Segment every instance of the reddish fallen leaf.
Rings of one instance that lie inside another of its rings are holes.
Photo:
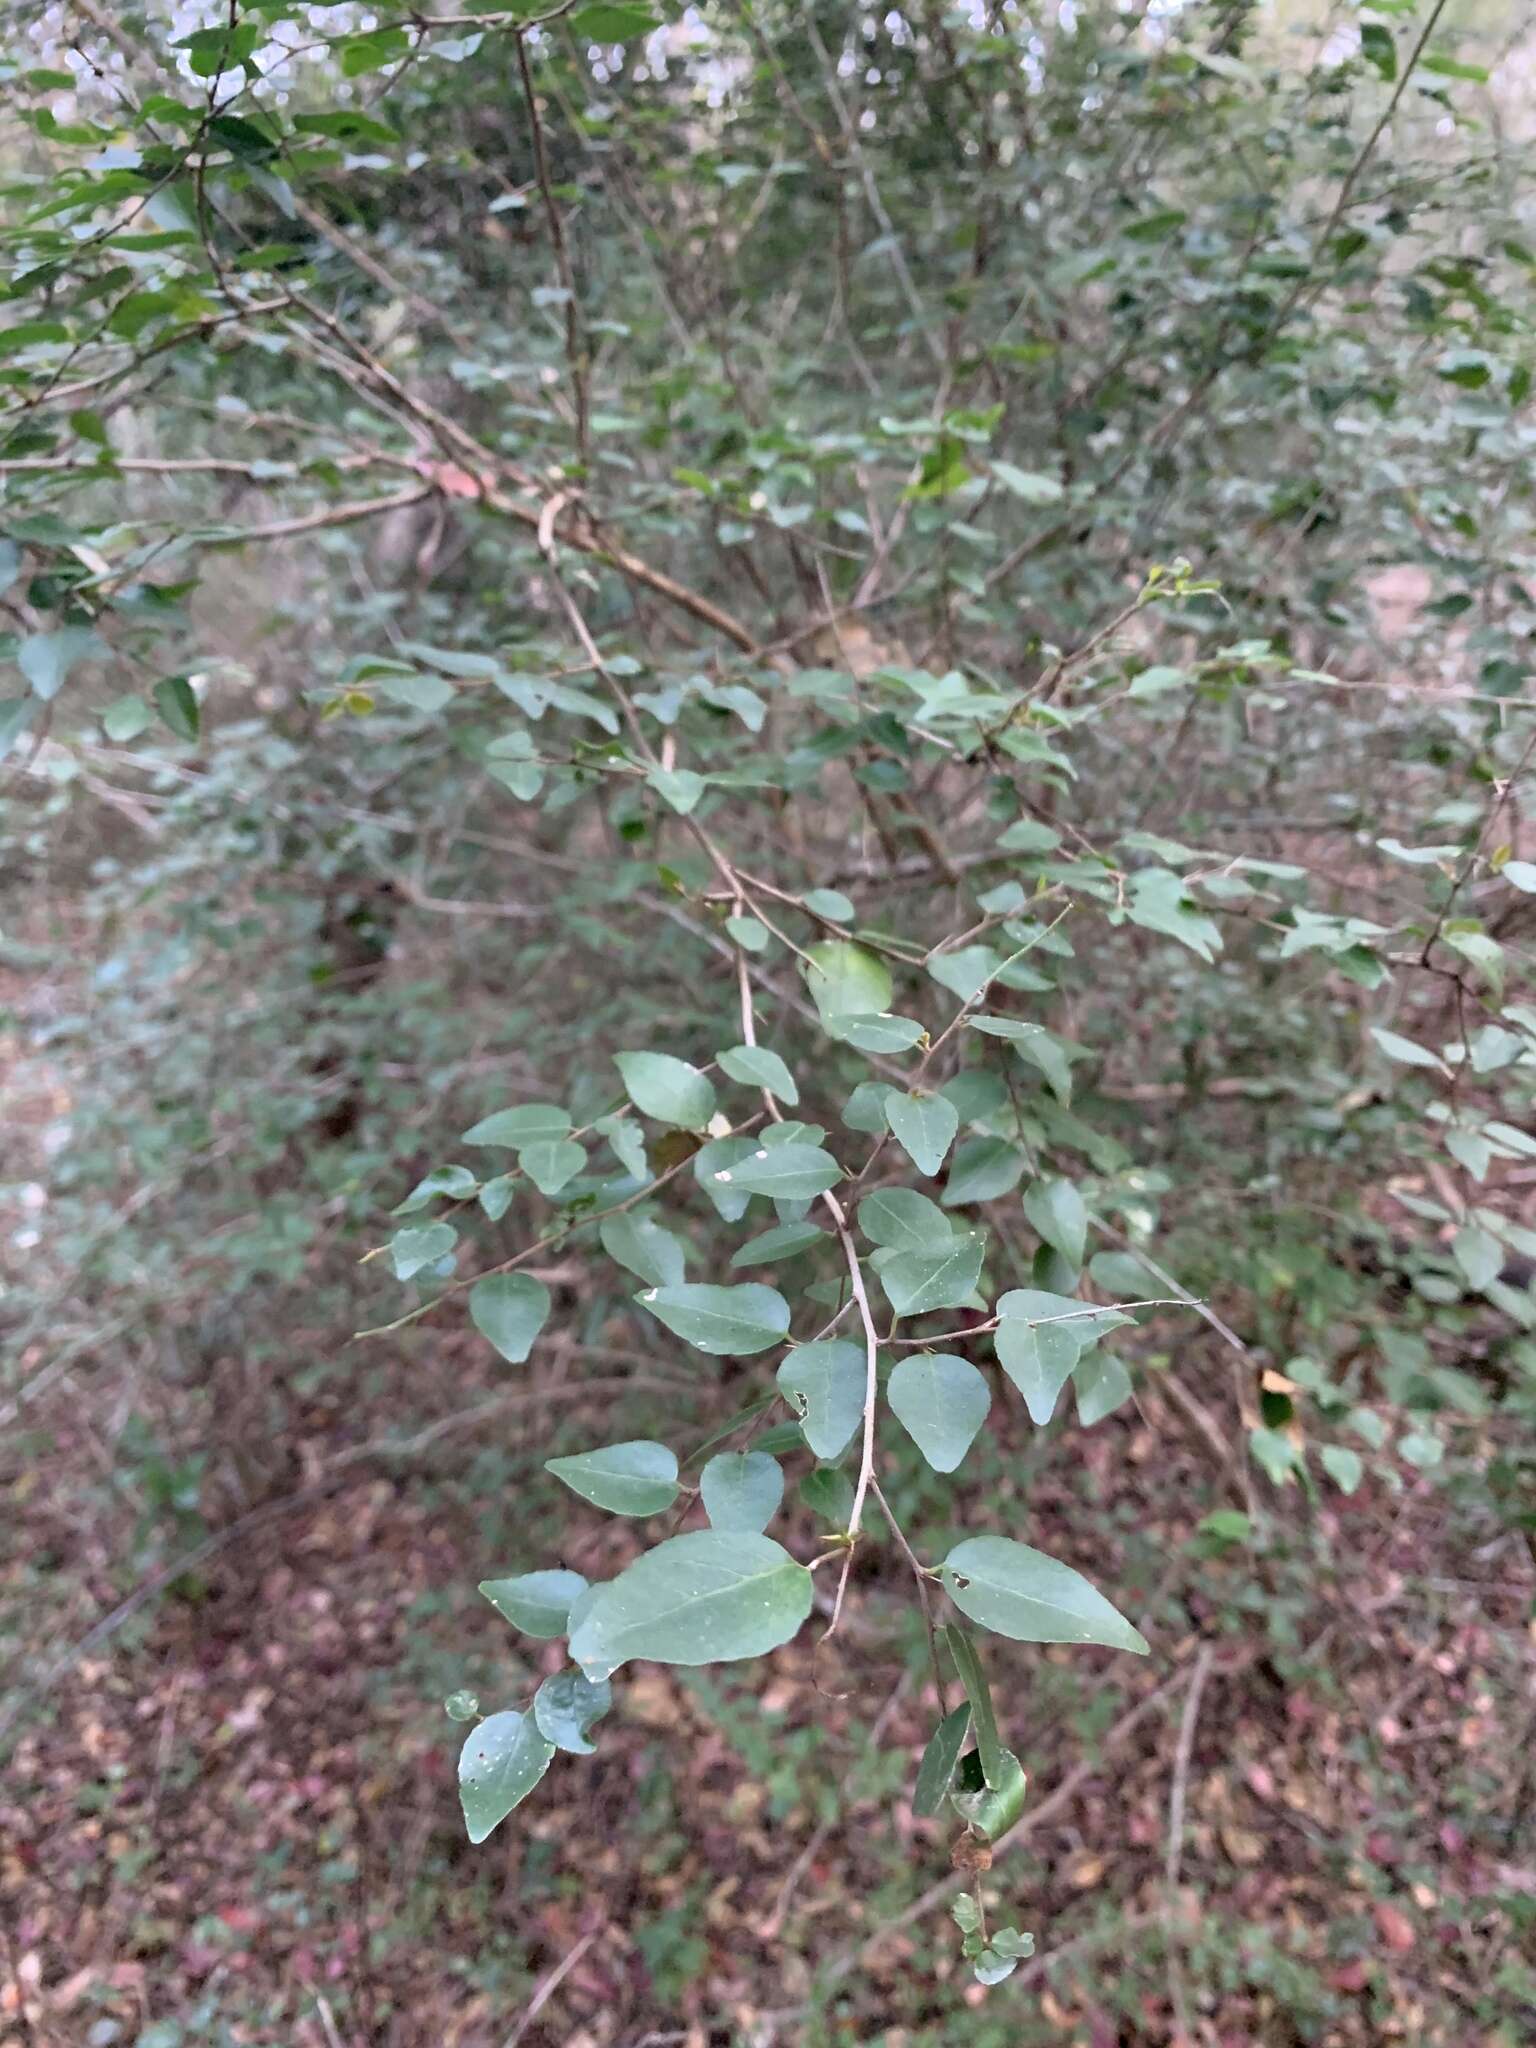
[[[1403,1954],[1415,1946],[1416,1936],[1413,1924],[1398,1908],[1386,1903],[1377,1903],[1372,1910],[1383,1943],[1392,1950]]]

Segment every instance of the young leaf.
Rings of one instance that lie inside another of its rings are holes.
[[[791,1072],[779,1055],[764,1047],[739,1045],[717,1053],[717,1064],[728,1077],[745,1085],[765,1089],[782,1101],[792,1106],[798,1103],[799,1091]]]
[[[959,1127],[958,1112],[944,1097],[905,1094],[893,1089],[885,1097],[886,1118],[892,1133],[919,1171],[930,1176],[937,1174]]]
[[[579,1454],[545,1461],[545,1469],[586,1500],[607,1511],[630,1517],[643,1517],[664,1511],[675,1500],[678,1490],[676,1457],[668,1447],[650,1440],[633,1440]]]
[[[967,1702],[955,1708],[941,1720],[926,1746],[920,1763],[912,1800],[913,1815],[920,1818],[930,1817],[937,1812],[949,1788],[970,1723],[970,1706]]]
[[[587,1730],[609,1710],[613,1694],[606,1679],[594,1682],[575,1670],[564,1670],[545,1679],[533,1699],[533,1717],[540,1735],[559,1750],[578,1755],[593,1755],[596,1746],[587,1739]]]
[[[550,1312],[551,1300],[547,1287],[529,1275],[515,1272],[489,1275],[470,1289],[469,1313],[478,1330],[509,1363],[522,1363],[527,1357]]]
[[[728,1287],[703,1284],[672,1285],[643,1292],[635,1298],[676,1334],[695,1347],[711,1355],[738,1356],[752,1355],[783,1340],[789,1332],[790,1309],[778,1291],[755,1282]]]
[[[548,1569],[509,1578],[480,1582],[478,1589],[504,1619],[523,1633],[539,1639],[555,1638],[565,1633],[570,1607],[587,1588],[588,1582],[581,1574],[565,1569]]]
[[[899,1252],[880,1268],[880,1283],[893,1310],[899,1318],[966,1304],[975,1292],[985,1251],[985,1238],[979,1230],[956,1234],[949,1245],[939,1251],[926,1253]]]
[[[886,1390],[891,1408],[934,1471],[949,1472],[957,1468],[986,1419],[991,1404],[986,1380],[976,1367],[957,1355],[923,1353],[902,1359],[892,1372]]]
[[[812,1575],[775,1542],[759,1534],[711,1529],[678,1535],[647,1551],[615,1579],[594,1588],[571,1635],[570,1654],[590,1678],[604,1678],[633,1657],[686,1666],[729,1661],[763,1654],[792,1639],[811,1608],[813,1590]]]
[[[648,1051],[632,1051],[614,1056],[630,1100],[638,1110],[658,1121],[689,1130],[702,1131],[709,1122],[715,1107],[715,1090],[707,1077],[688,1063],[670,1055]]]
[[[778,1368],[777,1383],[800,1419],[805,1440],[819,1459],[837,1458],[851,1439],[862,1418],[867,1378],[867,1360],[861,1345],[832,1338],[794,1347]]]
[[[778,1200],[807,1200],[833,1187],[842,1177],[841,1169],[833,1155],[814,1145],[790,1142],[756,1148],[744,1157],[718,1170],[715,1177],[752,1193],[766,1195]]]
[[[461,1751],[458,1774],[461,1804],[470,1842],[479,1844],[538,1785],[555,1753],[555,1746],[540,1734],[531,1716],[509,1711],[490,1716],[469,1734]]]
[[[785,1489],[782,1470],[775,1459],[757,1451],[719,1453],[705,1464],[700,1477],[700,1495],[713,1528],[761,1533],[778,1509]]]
[[[1070,1567],[1014,1540],[993,1535],[964,1539],[951,1550],[942,1567],[943,1581],[962,1612],[981,1626],[1012,1639],[1031,1642],[1096,1643],[1141,1654],[1148,1653],[1148,1643],[1087,1580]]]

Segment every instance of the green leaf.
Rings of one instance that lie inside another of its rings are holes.
[[[894,987],[889,970],[878,957],[850,941],[828,940],[807,948],[806,982],[823,1024],[833,1019],[882,1015],[889,1009]]]
[[[1074,1368],[1072,1376],[1079,1424],[1089,1427],[1111,1414],[1132,1397],[1133,1389],[1129,1373],[1123,1362],[1114,1355],[1095,1348],[1085,1353]]]
[[[995,1791],[1005,1790],[1009,1776],[1004,1760],[1006,1754],[1001,1745],[990,1691],[980,1661],[968,1632],[959,1624],[946,1624],[939,1633],[952,1658],[966,1694],[976,1735],[977,1755],[985,1783]]]
[[[761,953],[767,946],[771,935],[761,922],[749,916],[734,916],[726,920],[725,927],[728,934],[743,950],[754,953]]]
[[[931,977],[960,998],[962,1002],[970,1002],[987,986],[1005,957],[989,946],[977,944],[938,955],[928,964]]]
[[[854,1486],[848,1475],[837,1467],[828,1465],[815,1468],[802,1480],[798,1489],[799,1499],[808,1510],[838,1529],[846,1529],[854,1505]]]
[[[571,28],[577,36],[594,43],[605,44],[620,43],[652,32],[662,24],[644,7],[622,4],[590,5],[571,16]]]
[[[1319,1456],[1324,1469],[1344,1494],[1352,1496],[1363,1480],[1364,1466],[1359,1454],[1346,1447],[1332,1444],[1322,1446]]]
[[[510,1363],[522,1363],[527,1357],[550,1312],[551,1298],[547,1287],[530,1275],[514,1272],[488,1275],[469,1290],[469,1315],[482,1336]]]
[[[912,1800],[912,1810],[915,1817],[926,1818],[936,1814],[949,1788],[970,1723],[970,1708],[968,1702],[955,1708],[940,1721],[924,1750],[918,1772]]]
[[[827,1233],[810,1222],[794,1222],[775,1227],[748,1241],[733,1254],[729,1264],[735,1269],[780,1262],[794,1257],[827,1241]]]
[[[1075,1186],[1064,1178],[1048,1182],[1036,1182],[1025,1194],[1023,1205],[1026,1217],[1041,1238],[1056,1249],[1073,1268],[1080,1268],[1084,1258],[1088,1218],[1086,1208]]]
[[[417,1212],[439,1198],[465,1199],[474,1194],[478,1186],[476,1175],[460,1165],[448,1165],[433,1170],[421,1179],[391,1214],[404,1215]]]
[[[997,1535],[965,1538],[951,1550],[942,1567],[942,1580],[962,1612],[982,1627],[1015,1640],[1033,1642],[1096,1643],[1145,1655],[1148,1643],[1085,1578],[1071,1568],[1030,1547]]]
[[[102,712],[102,725],[107,738],[116,744],[124,744],[141,735],[152,722],[152,713],[140,698],[130,696],[118,699]]]
[[[565,1569],[548,1569],[502,1579],[480,1582],[478,1589],[506,1621],[523,1633],[538,1639],[552,1639],[565,1633],[570,1609],[577,1598],[587,1590],[588,1582],[580,1573]]]
[[[579,1144],[566,1140],[551,1142],[539,1141],[523,1146],[519,1153],[519,1165],[542,1194],[553,1199],[587,1163],[585,1151]]]
[[[659,766],[648,769],[645,780],[673,811],[681,815],[688,815],[696,808],[708,785],[705,777],[687,769],[668,769]]]
[[[200,712],[197,698],[188,679],[182,675],[164,678],[155,684],[152,695],[163,722],[176,737],[188,741],[196,741],[200,730]]]
[[[1496,1238],[1488,1231],[1475,1224],[1467,1224],[1457,1230],[1452,1242],[1453,1257],[1473,1290],[1481,1292],[1498,1279],[1504,1263],[1503,1249]]]
[[[1445,1074],[1449,1071],[1442,1060],[1434,1053],[1399,1035],[1374,1024],[1370,1030],[1380,1049],[1389,1058],[1402,1064],[1433,1069]]]
[[[745,1085],[766,1089],[780,1100],[792,1106],[799,1102],[799,1091],[790,1070],[777,1054],[763,1047],[739,1045],[717,1054],[717,1064],[727,1076]]]
[[[1389,83],[1396,80],[1398,67],[1395,42],[1389,30],[1379,23],[1364,23],[1360,30],[1362,56],[1374,66],[1382,78]]]
[[[831,1154],[813,1145],[793,1142],[761,1147],[715,1173],[715,1179],[756,1194],[766,1195],[779,1200],[807,1200],[828,1190],[842,1178],[841,1168]]]
[[[1207,962],[1211,962],[1222,943],[1219,927],[1188,898],[1183,880],[1169,869],[1141,869],[1131,876],[1125,910],[1131,921],[1147,929],[1175,938]]]
[[[775,1459],[757,1451],[720,1453],[706,1463],[700,1477],[700,1494],[711,1525],[717,1529],[760,1533],[778,1510],[785,1489],[782,1470]]]
[[[461,1752],[458,1771],[460,1799],[470,1841],[476,1844],[486,1839],[501,1821],[538,1785],[555,1753],[554,1745],[541,1735],[531,1716],[509,1711],[490,1716],[469,1734]]]
[[[876,1189],[860,1203],[857,1219],[862,1232],[876,1245],[921,1253],[941,1253],[950,1247],[956,1236],[955,1226],[937,1205],[919,1192],[903,1188]]]
[[[940,1308],[961,1306],[970,1300],[979,1280],[986,1240],[979,1230],[956,1235],[949,1246],[935,1253],[899,1252],[880,1268],[880,1284],[897,1317],[915,1316]]]
[[[571,1117],[558,1105],[526,1104],[487,1116],[462,1134],[462,1143],[480,1146],[500,1146],[517,1149],[541,1142],[556,1142],[566,1137],[572,1129]]]
[[[682,1284],[685,1276],[685,1256],[683,1246],[675,1236],[657,1223],[629,1211],[604,1218],[599,1227],[599,1236],[604,1249],[616,1262],[651,1286],[668,1287]]]
[[[805,909],[818,917],[844,924],[851,923],[857,912],[853,902],[841,892],[830,888],[823,888],[807,892],[802,899]]]
[[[409,1280],[450,1253],[457,1242],[458,1233],[450,1224],[439,1222],[423,1226],[412,1226],[396,1232],[390,1241],[390,1254],[395,1276],[402,1281]]]
[[[945,1208],[968,1206],[998,1199],[1012,1191],[1021,1177],[1027,1163],[1026,1156],[1020,1148],[999,1137],[981,1136],[964,1141],[954,1153],[942,1198]]]
[[[1276,1486],[1289,1483],[1303,1465],[1303,1457],[1297,1446],[1289,1437],[1266,1427],[1256,1427],[1249,1431],[1248,1443],[1251,1454]]]
[[[1024,471],[1007,462],[993,459],[990,465],[993,475],[1010,493],[1028,503],[1045,504],[1059,502],[1065,494],[1062,485],[1051,477],[1037,473]]]
[[[588,1755],[595,1753],[595,1745],[587,1739],[587,1730],[610,1709],[613,1693],[606,1679],[593,1682],[577,1670],[564,1670],[545,1679],[534,1697],[533,1715],[539,1734],[556,1748],[571,1754]]]
[[[824,1026],[830,1036],[867,1053],[885,1055],[908,1050],[925,1036],[924,1027],[916,1020],[887,1013],[856,1016],[844,1016],[825,1019]]]
[[[837,1458],[851,1440],[862,1419],[867,1382],[867,1360],[862,1346],[843,1340],[831,1339],[795,1346],[778,1368],[777,1384],[798,1417],[807,1443],[819,1459]]]
[[[1081,1356],[1082,1345],[1072,1326],[1046,1324],[1037,1327],[1020,1318],[1002,1318],[993,1337],[995,1354],[1008,1376],[1023,1397],[1032,1422],[1041,1428],[1051,1420],[1058,1397]]]
[[[886,1118],[892,1133],[920,1173],[931,1176],[937,1174],[959,1127],[959,1116],[953,1105],[942,1096],[919,1096],[891,1090],[885,1098]]]
[[[1012,1045],[1016,1055],[1043,1073],[1052,1090],[1063,1103],[1069,1103],[1073,1092],[1068,1050],[1043,1026],[1001,1016],[980,1015],[966,1018],[967,1027],[1006,1040]]]
[[[729,1287],[698,1284],[672,1285],[644,1292],[636,1298],[674,1332],[696,1348],[713,1355],[744,1356],[759,1352],[785,1339],[791,1322],[788,1304],[776,1290],[760,1284],[748,1283]]]
[[[887,1393],[892,1410],[934,1471],[947,1472],[956,1470],[985,1421],[990,1408],[990,1394],[985,1378],[973,1364],[956,1355],[924,1353],[902,1359],[891,1373]]]
[[[670,1055],[646,1051],[624,1052],[614,1056],[626,1090],[636,1109],[658,1121],[692,1131],[702,1131],[708,1124],[715,1108],[715,1092],[710,1080],[695,1067]]]
[[[594,1589],[571,1637],[571,1655],[590,1677],[606,1677],[632,1657],[685,1666],[724,1662],[763,1654],[792,1639],[811,1609],[813,1591],[812,1575],[773,1540],[759,1534],[711,1529],[675,1536],[642,1555],[615,1579]]]
[[[545,1461],[545,1468],[583,1498],[606,1511],[631,1517],[643,1517],[664,1511],[676,1499],[678,1466],[675,1455],[665,1445],[649,1440],[631,1440],[576,1455]]]
[[[1022,1811],[1027,1791],[1027,1779],[1016,1755],[1003,1749],[995,1766],[1001,1782],[995,1786],[988,1781],[977,1750],[962,1759],[954,1789],[950,1796],[952,1808],[985,1840],[997,1841],[1015,1825]]]

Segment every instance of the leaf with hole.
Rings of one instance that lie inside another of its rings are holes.
[[[607,1679],[592,1681],[577,1670],[564,1670],[543,1680],[533,1701],[533,1716],[539,1734],[556,1748],[571,1754],[588,1755],[595,1753],[595,1746],[588,1738],[588,1730],[609,1710],[613,1694]]]
[[[632,1657],[691,1666],[759,1656],[792,1639],[810,1611],[813,1589],[811,1574],[777,1543],[760,1534],[712,1529],[675,1536],[645,1553],[616,1578],[593,1589],[571,1634],[570,1653],[590,1678],[605,1678]]]
[[[631,1440],[574,1455],[545,1461],[545,1468],[581,1497],[607,1511],[629,1517],[643,1517],[662,1512],[674,1502],[678,1491],[676,1457],[668,1447],[652,1440]]]
[[[805,1439],[818,1458],[831,1459],[839,1455],[852,1438],[862,1419],[867,1381],[867,1357],[862,1345],[830,1338],[793,1347],[778,1369],[776,1382],[800,1420]]]

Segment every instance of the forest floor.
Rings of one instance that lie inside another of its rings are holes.
[[[532,1800],[479,1850],[464,1843],[453,1782],[459,1731],[438,1704],[466,1680],[497,1706],[558,1657],[558,1645],[521,1646],[472,1588],[512,1563],[505,1544],[536,1457],[508,1441],[507,1402],[465,1348],[433,1351],[447,1426],[388,1458],[370,1449],[369,1413],[399,1415],[400,1389],[379,1378],[365,1402],[327,1384],[294,1415],[296,1483],[226,1521],[201,1559],[172,1577],[149,1569],[123,1614],[121,1560],[61,1477],[91,1450],[64,1410],[47,1417],[48,1453],[15,1486],[0,1597],[62,1655],[44,1696],[13,1699],[12,1755],[0,1792],[0,2040],[9,2048],[163,2048],[236,2042],[314,2048],[662,2048],[781,2048],[822,2042],[1116,2048],[1116,2044],[1435,2044],[1514,2048],[1536,2035],[1536,1743],[1531,1559],[1517,1538],[1491,1544],[1427,1480],[1289,1511],[1301,1534],[1265,1560],[1261,1591],[1247,1548],[1199,1534],[1194,1518],[1214,1501],[1210,1462],[1155,1387],[1085,1439],[1086,1472],[1045,1469],[1030,1486],[1031,1535],[1046,1548],[1081,1556],[1100,1488],[1117,1502],[1125,1554],[1105,1576],[1155,1637],[1148,1660],[995,1644],[1006,1734],[1031,1772],[1031,1802],[990,1881],[1040,1948],[1009,1983],[987,1993],[969,1982],[949,1924],[948,1828],[911,1818],[909,1788],[936,1709],[908,1627],[894,1627],[900,1561],[877,1546],[854,1588],[866,1618],[833,1676],[800,1644],[774,1657],[764,1694],[716,1672],[632,1670],[591,1759],[560,1758]],[[634,1541],[630,1528],[592,1515],[586,1540],[610,1570]],[[1219,1409],[1226,1365],[1183,1353],[1180,1372]],[[613,1430],[614,1399],[593,1392],[562,1426]]]

